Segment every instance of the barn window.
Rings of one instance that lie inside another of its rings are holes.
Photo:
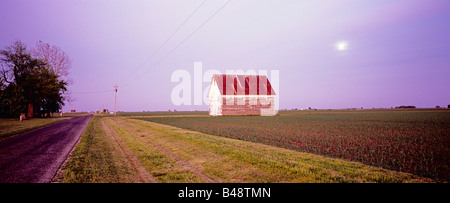
[[[223,89],[223,94],[227,95],[226,94],[226,75],[222,75],[223,79],[222,81]]]
[[[249,79],[247,76],[245,79],[245,95],[249,95]]]
[[[237,95],[237,77],[235,77],[234,80],[234,87],[233,85],[234,91],[234,95]]]
[[[257,84],[256,82],[257,88],[257,95],[259,95],[259,87],[260,89],[259,84],[259,76],[256,76],[257,80]]]

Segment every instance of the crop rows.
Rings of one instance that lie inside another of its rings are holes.
[[[450,111],[400,111],[392,110],[390,111],[288,111],[273,117],[245,116],[221,117],[148,117],[140,119],[179,127],[225,137],[261,143],[294,150],[350,160],[403,172],[407,172],[444,181],[449,181],[450,123]]]

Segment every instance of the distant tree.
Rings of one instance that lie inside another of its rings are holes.
[[[37,107],[40,114],[45,114],[49,115],[51,113],[56,112],[60,110],[64,104],[64,100],[63,93],[67,91],[67,82],[63,80],[58,80],[59,76],[49,70],[45,67],[34,68],[32,75],[32,81],[34,82],[33,93],[34,97],[30,97],[34,100],[34,105]]]
[[[30,55],[26,52],[26,48],[24,44],[17,40],[12,46],[9,46],[0,51],[1,63],[2,86],[4,88],[0,94],[1,96],[1,103],[2,115],[7,116],[15,116],[26,111],[28,104],[31,100],[27,83],[29,80],[30,72],[33,66],[39,65],[37,61],[32,59]]]
[[[67,82],[63,80],[52,70],[48,69],[47,65],[43,60],[33,57],[27,52],[26,47],[22,42],[18,41],[11,45],[0,51],[0,67],[2,68],[0,72],[1,81],[0,90],[0,115],[4,117],[16,117],[21,113],[28,113],[28,116],[38,113],[39,114],[55,112],[59,110],[64,103],[63,93],[67,91]]]
[[[72,63],[71,59],[69,58],[67,54],[58,47],[57,46],[48,44],[41,41],[37,41],[36,45],[30,52],[32,57],[38,58],[45,62],[45,66],[54,73],[59,76],[67,76],[71,67]]]
[[[69,71],[72,67],[72,61],[66,53],[59,47],[55,45],[51,45],[42,41],[38,41],[35,45],[36,46],[29,51],[32,57],[40,59],[45,62],[45,67],[54,73],[59,76],[59,80],[64,80],[68,85],[72,84],[72,79],[68,77]],[[66,101],[73,101],[69,92],[65,91],[63,95]]]

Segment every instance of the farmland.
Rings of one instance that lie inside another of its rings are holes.
[[[58,182],[79,182],[83,183],[100,182],[153,182],[165,183],[182,182],[208,183],[223,182],[227,183],[280,182],[310,183],[327,182],[432,182],[435,181],[408,173],[404,173],[366,165],[355,162],[275,147],[259,143],[227,138],[157,123],[140,120],[125,116],[97,116],[93,117],[76,147],[53,181]],[[151,113],[145,117],[161,116]],[[183,115],[194,117],[203,115]]]
[[[410,173],[443,181],[449,181],[450,123],[450,110],[425,109],[403,110],[394,109],[392,110],[332,110],[306,111],[282,111],[276,116],[270,117],[248,116],[216,117],[203,116],[198,114],[184,117],[180,115],[172,116],[162,116],[158,115],[141,117],[137,115],[137,119],[169,125],[213,135],[265,144],[273,146],[335,158],[339,158],[397,171]]]

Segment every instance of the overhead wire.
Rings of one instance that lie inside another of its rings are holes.
[[[190,38],[208,22],[215,16],[231,2],[231,0],[229,0],[218,9],[210,16],[204,21],[194,30],[185,38],[166,54],[159,60],[142,73],[135,77],[132,81],[134,81],[146,73],[159,64],[183,44]],[[175,30],[153,53],[137,68],[130,74],[132,74],[138,70],[154,56],[155,56],[157,52],[161,50],[161,48],[165,46],[173,37],[187,22],[203,5],[207,0],[205,0],[178,26]],[[109,89],[111,90],[90,91],[82,92],[72,92],[72,94],[95,94],[100,93],[111,92],[116,91],[113,89]],[[131,76],[129,75],[128,75],[121,80],[118,82],[123,82]],[[122,87],[128,84],[121,84]]]
[[[127,79],[133,74],[140,69],[152,58],[161,50],[161,48],[165,46],[175,35],[191,18],[204,4],[207,0],[204,0],[190,15],[186,18],[185,19],[172,33],[154,52],[142,63],[137,68],[132,71],[128,75],[118,82],[118,84],[119,84],[123,82]]]
[[[135,77],[133,81],[134,81],[149,71],[160,63],[177,49],[183,44],[190,38],[199,30],[208,22],[215,16],[223,9],[224,9],[227,4],[231,2],[231,0],[229,0],[218,9],[202,23],[184,39],[172,49],[165,55],[159,60],[142,73]]]
[[[107,90],[95,91],[78,92],[70,92],[73,94],[89,94],[104,93],[114,91],[112,88],[111,90]]]

